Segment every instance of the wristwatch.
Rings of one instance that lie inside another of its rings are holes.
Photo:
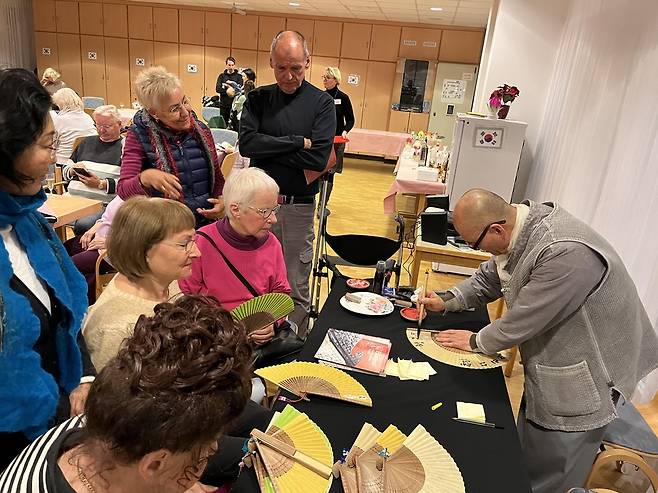
[[[99,179],[98,189],[101,190],[105,190],[106,188],[106,180],[101,179],[100,181]]]

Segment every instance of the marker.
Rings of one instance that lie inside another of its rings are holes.
[[[431,405],[431,409],[432,411],[436,410],[442,406],[444,404],[441,402],[439,402],[432,406]]]

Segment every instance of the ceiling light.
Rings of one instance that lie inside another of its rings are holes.
[[[441,11],[444,9],[440,7],[430,7],[430,10],[432,11],[439,12],[437,11]]]
[[[289,2],[289,6],[298,7],[300,6],[300,3],[296,2]]]

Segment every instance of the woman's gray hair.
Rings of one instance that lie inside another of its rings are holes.
[[[82,100],[74,90],[70,88],[62,88],[55,92],[52,96],[53,103],[58,106],[61,112],[72,111],[84,111],[84,105]]]
[[[120,115],[115,105],[102,105],[93,110],[92,117],[95,121],[96,116],[106,116],[113,117],[116,121],[121,121]]]
[[[142,71],[135,77],[134,86],[138,101],[142,106],[148,110],[157,109],[163,99],[176,89],[181,88],[181,83],[178,77],[174,74],[167,71],[165,67],[161,66],[155,66]]]
[[[230,206],[232,204],[238,204],[244,206],[249,206],[256,196],[260,195],[265,192],[273,192],[278,195],[279,191],[279,187],[275,181],[266,172],[259,168],[253,167],[242,169],[234,169],[227,179],[223,189],[223,194],[225,206],[225,213],[229,218],[233,218]]]

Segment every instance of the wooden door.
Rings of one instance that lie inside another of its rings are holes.
[[[126,5],[112,4],[107,4],[103,4],[103,31],[105,36],[124,38],[128,38],[128,9]],[[148,18],[143,22],[150,22],[150,18]]]
[[[82,68],[83,92],[81,95],[99,97],[106,99],[105,62],[105,50],[103,37],[99,36],[80,35],[80,39]]]
[[[128,29],[129,37],[132,39],[153,40],[153,11],[152,7],[137,6],[129,5],[128,8]]]
[[[245,68],[250,68],[255,71],[257,67],[257,51],[252,50],[231,49],[231,54],[236,60],[236,67],[239,71]]]
[[[462,31],[444,30],[442,35],[439,56],[439,61],[449,62],[475,64],[479,64],[484,36],[484,32],[478,31]]]
[[[368,62],[366,61],[341,58],[339,66],[341,71],[342,81],[340,86],[341,90],[349,96],[352,104],[355,117],[355,127],[362,128],[362,117],[366,86],[366,81],[368,69]]]
[[[178,10],[174,9],[154,7],[153,10],[153,38],[155,41],[174,42],[178,42],[179,40]]]
[[[56,32],[56,15],[55,0],[33,0],[33,27],[35,31]]]
[[[313,56],[311,59],[311,65],[310,70],[307,70],[306,76],[307,80],[320,89],[324,91],[325,89],[323,83],[322,77],[325,72],[326,68],[330,66],[337,67],[339,66],[339,59],[336,57],[329,57]]]
[[[119,108],[124,107],[129,109],[131,105],[130,84],[130,64],[128,39],[124,38],[115,38],[105,37],[106,89],[107,96],[106,100],[108,104],[113,104]]]
[[[35,32],[35,46],[38,77],[40,80],[45,69],[49,67],[59,71],[59,63],[57,37],[56,33],[42,32]]]
[[[59,52],[59,71],[62,75],[62,79],[67,85],[81,95],[83,94],[83,90],[81,66],[80,35],[76,34],[57,33],[57,41]]]
[[[170,72],[178,76],[180,75],[179,50],[179,45],[176,43],[154,42],[153,52],[154,54],[154,65],[162,65]]]
[[[409,113],[409,119],[408,132],[418,132],[422,130],[423,132],[427,132],[428,128],[430,113],[415,113],[411,112],[413,113]]]
[[[205,87],[204,94],[207,96],[212,96],[216,94],[216,83],[220,73],[225,69],[225,60],[230,54],[230,48],[212,47],[205,47],[204,68],[205,76]]]
[[[369,58],[369,54],[372,26],[371,24],[343,23],[343,30],[341,48],[341,57],[366,60]]]
[[[256,82],[256,86],[267,85],[275,83],[275,78],[272,70],[269,64],[270,56],[269,51],[259,51],[257,57],[257,66],[256,73],[257,77]]]
[[[79,33],[79,24],[78,3],[73,1],[55,1],[56,11],[56,25],[58,33]]]
[[[179,35],[181,43],[189,44],[204,45],[204,11],[184,10],[180,9],[179,12]]]
[[[258,45],[258,16],[252,15],[246,15],[232,14],[231,44],[231,48],[256,50]]]
[[[342,23],[333,21],[322,21],[316,20],[314,24],[313,45],[313,54],[316,56],[325,56],[336,57],[340,56],[342,29]]]
[[[402,27],[399,51],[399,57],[422,60],[437,60],[438,57],[442,31],[439,29],[432,29],[408,27]]]
[[[305,37],[308,47],[310,53],[313,53],[314,47],[313,43],[314,27],[314,22],[312,19],[292,18],[286,18],[286,29],[296,31],[300,33]]]
[[[143,40],[129,39],[129,70],[131,94],[131,100],[136,100],[136,95],[134,91],[134,82],[135,78],[140,72],[146,68],[154,66],[154,52],[153,41]]]
[[[371,37],[371,41],[369,59],[377,61],[397,61],[401,34],[401,29],[399,26],[377,25],[373,25]]]
[[[230,47],[231,45],[231,14],[227,13],[213,12],[205,12],[205,46]]]
[[[99,3],[93,3],[81,2],[79,5],[80,33],[82,34],[95,35],[103,34],[103,5]]]
[[[204,93],[204,86],[205,82],[204,69],[204,47],[195,45],[179,44],[180,55],[179,74],[185,94],[190,100],[193,108],[199,117],[201,116],[202,100]]]
[[[390,115],[388,127],[388,131],[393,132],[407,133],[409,124],[409,112],[391,110]]]
[[[259,16],[258,51],[266,51],[269,53],[274,36],[280,32],[286,29],[286,19],[282,17]]]
[[[362,123],[363,128],[375,130],[387,130],[390,113],[391,98],[395,74],[395,70],[396,64],[391,62],[383,62],[369,61],[366,82],[366,87]]]

